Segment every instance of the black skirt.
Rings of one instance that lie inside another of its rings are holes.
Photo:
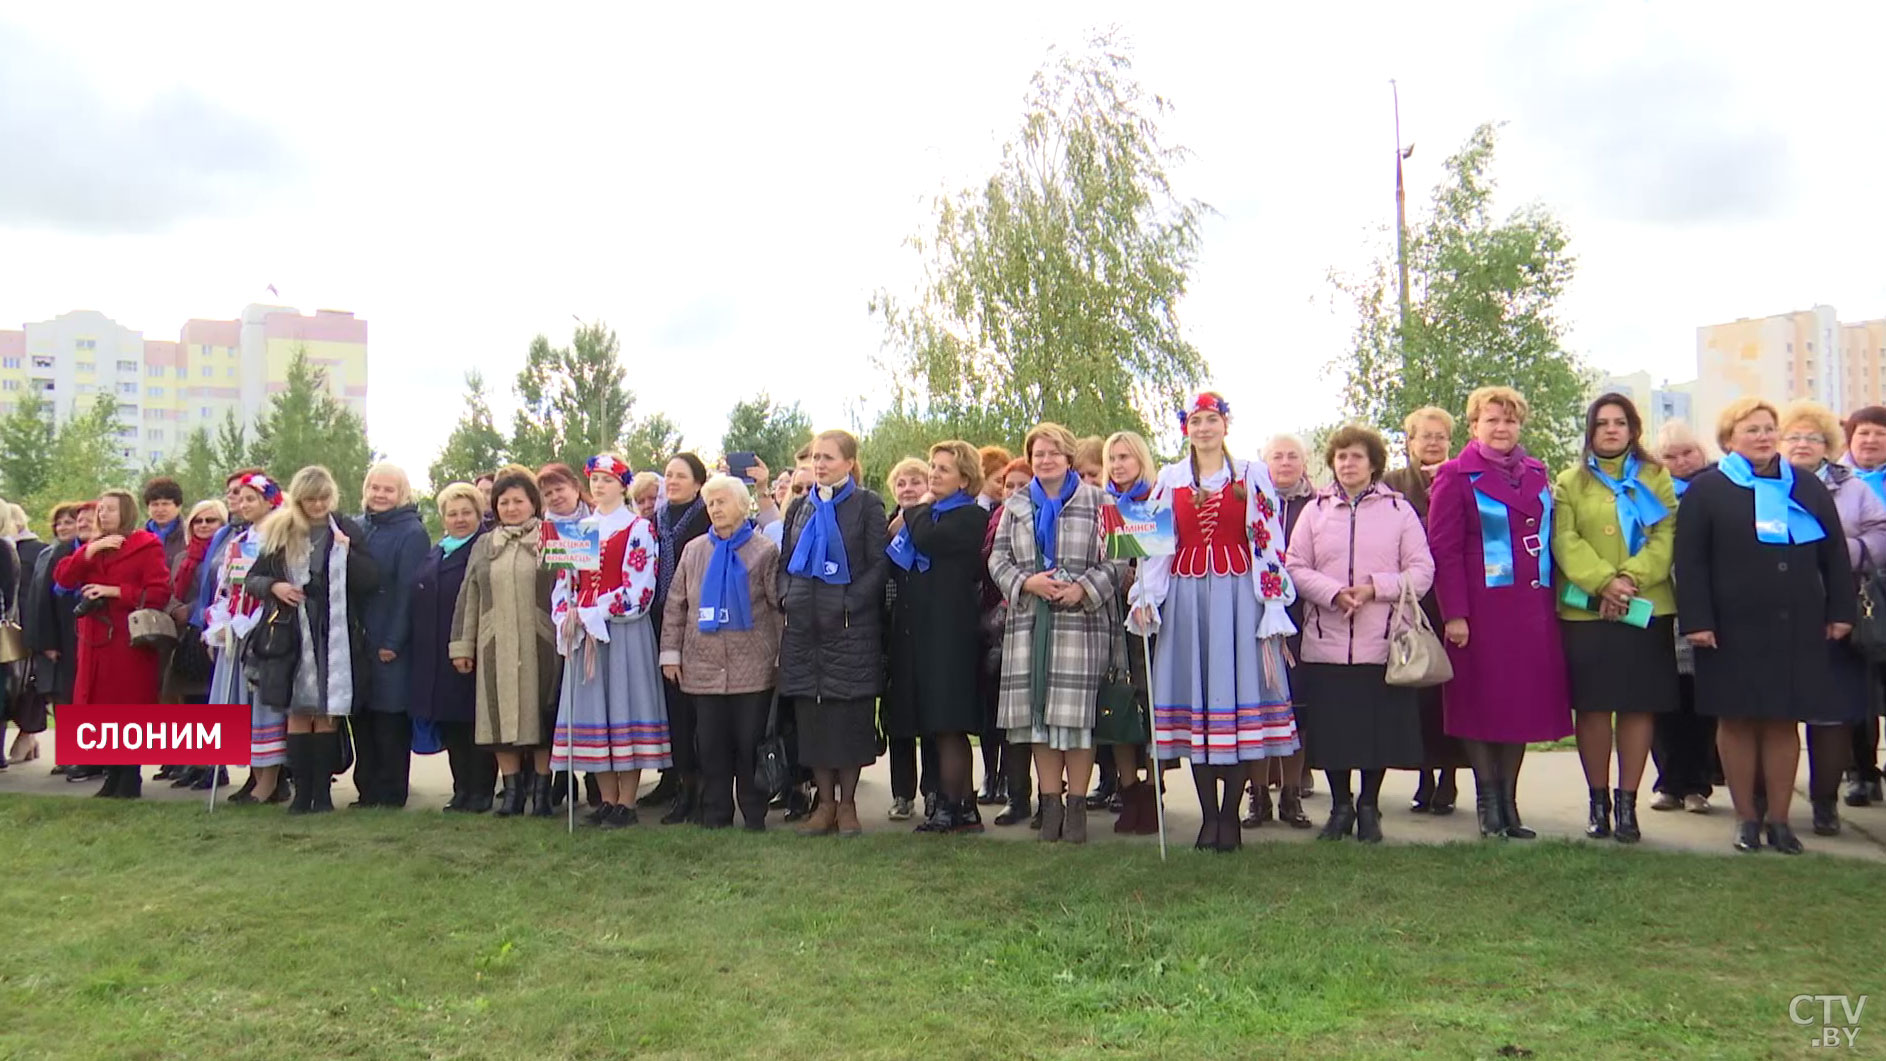
[[[839,700],[799,697],[795,699],[799,765],[807,768],[844,769],[868,766],[876,760],[880,751],[874,699]]]
[[[1299,689],[1295,701],[1296,717],[1309,768],[1334,771],[1420,768],[1424,760],[1421,717],[1415,689],[1387,685],[1385,665],[1303,663],[1294,674]]]
[[[1864,721],[1872,712],[1877,695],[1877,671],[1846,641],[1828,641],[1830,685],[1833,694],[1829,702],[1816,708],[1809,719],[1812,723],[1831,724],[1857,724]]]
[[[1673,616],[1655,617],[1643,630],[1625,623],[1599,620],[1561,621],[1561,629],[1574,710],[1578,712],[1663,714],[1676,710],[1679,703]]]

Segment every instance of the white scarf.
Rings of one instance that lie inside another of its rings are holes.
[[[346,716],[352,713],[353,687],[346,586],[347,579],[348,548],[342,541],[337,522],[330,514],[328,520],[331,536],[327,568],[327,643],[325,647],[327,670],[324,697],[319,680],[320,659],[314,651],[313,637],[305,606],[296,610],[303,650],[296,667],[290,710],[295,711],[312,711],[330,716]],[[291,583],[304,590],[311,579],[311,552],[309,557],[289,563],[287,572]]]

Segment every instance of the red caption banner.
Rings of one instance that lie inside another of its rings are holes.
[[[247,766],[250,762],[251,715],[246,705],[62,705],[55,709],[55,752],[58,763],[69,765],[165,766]]]

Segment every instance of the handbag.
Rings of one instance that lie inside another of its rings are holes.
[[[1863,575],[1859,580],[1856,619],[1850,637],[1851,644],[1866,659],[1875,663],[1886,663],[1886,585],[1882,584],[1880,573]]]
[[[1151,740],[1148,721],[1137,690],[1131,680],[1130,666],[1122,659],[1121,646],[1125,639],[1117,623],[1109,636],[1109,666],[1098,691],[1094,739],[1096,744],[1143,746]]]
[[[204,642],[200,631],[193,625],[185,624],[180,629],[177,646],[171,658],[171,670],[181,680],[192,683],[207,681],[212,676],[213,664],[208,647]]]
[[[1386,676],[1386,684],[1399,687],[1424,688],[1445,683],[1453,678],[1453,668],[1440,639],[1435,633],[1426,615],[1415,600],[1410,583],[1403,578],[1395,615],[1401,627],[1390,639]]]
[[[792,776],[785,736],[778,731],[778,715],[779,695],[775,688],[769,709],[763,738],[756,747],[754,782],[756,788],[770,801],[791,786]]]
[[[149,608],[140,593],[139,607],[130,614],[127,623],[132,645],[139,648],[159,649],[175,645],[179,639],[175,622],[165,610]]]
[[[10,620],[0,623],[0,666],[9,665],[25,660],[29,655],[25,642],[23,629],[19,623]]]

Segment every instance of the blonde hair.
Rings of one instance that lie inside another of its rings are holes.
[[[1106,459],[1106,448],[1105,439],[1100,436],[1089,436],[1078,439],[1073,459],[1073,463],[1077,469],[1083,465],[1094,465],[1100,467],[1104,474]]]
[[[819,442],[829,441],[836,443],[840,456],[853,463],[851,477],[856,485],[862,486],[864,479],[864,469],[859,454],[859,441],[851,432],[840,429],[831,429],[818,433],[813,440],[814,447]]]
[[[929,468],[925,460],[913,457],[907,457],[897,462],[892,468],[886,480],[886,490],[894,494],[896,481],[908,475],[915,475],[927,481]]]
[[[957,466],[957,471],[965,482],[965,489],[972,495],[980,491],[988,476],[981,474],[981,458],[977,449],[968,442],[961,440],[948,440],[931,445],[928,455],[932,464],[939,455],[948,454]]]
[[[1707,455],[1707,446],[1695,434],[1690,424],[1683,419],[1674,419],[1665,422],[1658,431],[1657,447],[1660,460],[1662,451],[1673,446],[1695,445]]]
[[[190,537],[189,528],[202,513],[213,512],[223,524],[227,524],[229,520],[229,514],[227,506],[219,499],[208,499],[199,502],[192,507],[185,518],[186,538]]]
[[[663,476],[653,471],[645,471],[635,474],[629,486],[626,496],[632,501],[652,490],[660,490],[663,484]]]
[[[490,510],[483,493],[474,484],[458,481],[448,484],[437,492],[434,500],[441,519],[449,503],[456,501],[465,501],[471,504],[474,511],[482,516]]]
[[[30,529],[28,516],[23,507],[16,503],[7,503],[8,512],[15,529],[14,533],[18,534],[25,533]]]
[[[1838,418],[1827,406],[1811,400],[1801,399],[1792,402],[1783,409],[1777,420],[1778,428],[1784,431],[1792,425],[1805,421],[1813,424],[1817,432],[1823,436],[1830,455],[1845,452],[1845,432]]]
[[[1775,421],[1778,428],[1781,423],[1780,414],[1776,407],[1766,399],[1755,396],[1745,396],[1729,403],[1720,413],[1717,420],[1717,442],[1719,447],[1726,452],[1736,424],[1759,412],[1766,411]]]
[[[1034,446],[1039,441],[1048,441],[1069,459],[1071,466],[1078,448],[1078,441],[1069,429],[1057,423],[1045,421],[1034,426],[1025,436],[1021,458],[1032,463]]]
[[[136,498],[131,492],[121,489],[114,489],[103,492],[100,496],[99,501],[116,500],[119,524],[109,533],[130,535],[140,522],[142,517]],[[100,534],[105,532],[100,528]]]
[[[1488,404],[1497,404],[1503,406],[1522,424],[1529,418],[1530,406],[1526,399],[1514,388],[1503,386],[1484,386],[1474,390],[1468,397],[1465,410],[1465,418],[1469,424],[1476,423]]]
[[[326,498],[331,506],[338,501],[338,487],[330,471],[322,466],[312,465],[298,470],[284,491],[284,503],[279,512],[265,523],[262,552],[267,554],[282,553],[291,567],[307,562],[311,548],[310,537],[314,523],[301,508],[304,502]]]
[[[369,467],[362,481],[361,496],[364,500],[368,493],[368,484],[377,476],[384,476],[394,479],[397,489],[394,505],[395,508],[414,503],[413,490],[407,473],[399,465],[389,462],[384,461],[375,463]]]
[[[1421,423],[1430,420],[1442,422],[1451,438],[1456,425],[1456,418],[1445,409],[1430,405],[1414,410],[1405,417],[1402,425],[1403,435],[1412,437]]]
[[[25,526],[23,521],[17,520],[13,517],[10,504],[0,499],[0,537],[10,538],[18,534]]]
[[[1157,471],[1149,444],[1140,434],[1130,431],[1120,431],[1107,437],[1104,444],[1103,454],[1109,456],[1116,445],[1125,445],[1140,464],[1139,481],[1150,485],[1156,481]]]

